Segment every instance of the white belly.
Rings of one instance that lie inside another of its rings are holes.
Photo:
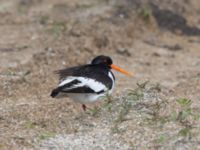
[[[107,94],[105,93],[100,94],[90,93],[60,93],[55,97],[57,98],[61,98],[68,97],[70,98],[76,102],[83,103],[81,104],[91,103],[101,100],[102,98],[103,97]],[[110,92],[109,93],[110,95]]]
[[[91,93],[68,93],[67,96],[68,96],[74,100],[75,101],[83,104],[88,103],[97,102],[95,101],[101,100],[104,95],[105,97],[105,94],[101,93],[103,94],[97,94],[93,93],[95,94]]]

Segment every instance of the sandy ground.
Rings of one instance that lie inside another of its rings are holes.
[[[200,150],[200,145],[200,71],[200,15],[200,0],[186,0],[176,1],[171,0],[161,1],[157,0],[153,2],[149,0],[80,0],[15,0],[11,1],[1,0],[0,5],[0,80],[0,149],[4,150],[39,149],[71,149],[75,150],[84,149],[110,149],[131,150],[159,149]],[[56,100],[49,97],[51,90],[57,85],[57,77],[52,71],[73,65],[89,63],[92,58],[101,54],[111,56],[116,64],[135,74],[132,78],[114,72],[117,78],[116,87],[111,98],[107,98],[94,106],[90,106],[91,110],[85,113],[81,109],[80,105],[73,102],[68,98]]]

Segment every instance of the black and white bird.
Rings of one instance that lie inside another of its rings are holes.
[[[78,66],[56,71],[56,73],[58,73],[60,78],[58,87],[52,90],[51,97],[55,98],[64,97],[66,96],[71,98],[75,101],[81,103],[84,110],[86,110],[86,106],[85,104],[94,102],[100,99],[101,97],[111,93],[114,87],[115,81],[115,77],[111,70],[112,69],[114,69],[126,75],[131,76],[132,75],[119,67],[113,64],[111,57],[101,55],[96,57],[92,60],[91,64],[89,64]]]

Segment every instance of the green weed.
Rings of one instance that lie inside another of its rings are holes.
[[[143,94],[145,87],[147,83],[148,82],[144,82],[146,83],[138,84],[138,87],[134,90],[129,90],[127,94],[128,95],[126,95],[120,99],[122,99],[122,104],[120,105],[119,112],[118,112],[115,120],[114,121],[114,126],[112,127],[112,131],[113,133],[117,133],[122,132],[118,127],[118,125],[124,121],[128,120],[127,119],[126,117],[135,104],[141,99],[143,98]]]
[[[112,107],[112,105],[111,101],[107,100],[103,105],[103,108],[107,109],[105,110],[111,111]]]
[[[47,24],[48,20],[49,20],[49,16],[45,15],[44,15],[42,16],[41,16],[39,20],[40,24],[44,24],[43,25]]]
[[[191,101],[191,100],[184,98],[179,98],[181,99],[177,99],[176,101],[182,108],[186,108],[190,107],[192,102]]]
[[[92,116],[97,116],[97,115],[100,110],[100,108],[99,107],[95,107],[93,108],[89,108],[86,113]]]
[[[191,118],[193,118],[194,114],[192,113],[192,109],[191,107],[192,101],[188,99],[184,98],[180,98],[176,100],[177,103],[180,108],[179,113],[178,111],[176,120],[182,124],[182,125],[186,126],[189,122],[188,120]]]
[[[158,144],[162,144],[167,140],[167,136],[165,134],[161,134],[156,140],[155,138],[155,143]]]
[[[178,136],[187,137],[191,137],[191,128],[187,127],[186,127],[182,129],[178,132]]]
[[[138,13],[138,14],[145,22],[149,22],[150,20],[151,13],[149,8],[147,7],[143,7],[145,8],[141,8]]]
[[[64,22],[55,22],[49,26],[51,27],[47,29],[49,30],[48,31],[53,34],[53,35],[58,36],[62,33],[67,30],[67,24]]]
[[[39,139],[43,140],[57,136],[56,135],[56,133],[50,132],[43,132],[45,133],[41,133],[39,136]]]
[[[36,127],[38,125],[34,122],[29,122],[31,121],[27,122],[24,124],[24,127],[28,129],[32,129]]]

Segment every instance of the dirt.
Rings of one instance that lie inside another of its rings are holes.
[[[16,0],[11,1],[1,0],[0,5],[0,31],[1,35],[0,42],[0,100],[0,149],[81,149],[185,149],[199,149],[200,141],[199,125],[200,103],[199,99],[200,83],[200,53],[199,49],[200,43],[200,18],[199,14],[200,2],[196,0],[184,0],[178,1],[168,0],[164,2],[156,0],[152,5],[152,1],[144,0],[140,1],[136,0],[95,0],[72,1],[66,0]],[[57,84],[57,77],[52,71],[66,67],[89,63],[92,58],[101,54],[107,55],[113,58],[114,63],[134,74],[132,78],[114,72],[116,77],[116,86],[110,102],[105,99],[99,103],[89,106],[92,111],[83,112],[80,105],[67,98],[59,100],[53,99],[49,96],[51,91]],[[181,98],[186,99],[187,107],[177,100]],[[142,83],[148,81],[147,85]]]

